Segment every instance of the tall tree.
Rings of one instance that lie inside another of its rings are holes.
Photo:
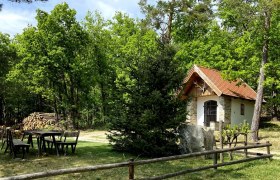
[[[161,31],[160,32],[162,42],[167,43],[171,42],[171,37],[172,29],[175,13],[177,7],[176,4],[177,4],[176,0],[165,1],[159,0],[161,1],[157,1],[156,5],[151,5],[147,3],[147,0],[140,0],[139,4],[143,13],[146,15],[147,24],[149,24],[157,30]]]
[[[271,9],[270,5],[266,4],[263,5],[263,9],[261,12],[263,15],[264,20],[263,25],[264,32],[263,35],[262,56],[260,71],[258,83],[257,95],[255,104],[254,108],[254,112],[252,120],[251,130],[253,131],[252,139],[255,141],[258,141],[258,136],[259,124],[263,100],[264,87],[265,75],[265,67],[268,61],[269,35],[270,27],[271,13]]]
[[[265,83],[265,89],[266,91],[265,96],[267,97],[271,97],[266,101],[268,102],[264,105],[267,112],[269,112],[275,120],[280,120],[280,73],[279,69],[280,65],[280,51],[279,47],[280,39],[280,9],[274,11],[271,18],[270,36],[269,43],[270,41],[269,55],[270,59],[265,68],[265,69],[267,73],[267,77]]]
[[[101,15],[97,12],[93,13],[88,13],[85,19],[84,26],[85,24],[85,29],[89,35],[90,42],[89,42],[85,56],[88,66],[91,70],[92,82],[92,86],[91,90],[88,94],[88,99],[83,100],[88,103],[88,107],[87,112],[91,112],[92,115],[91,118],[87,117],[89,123],[93,123],[96,125],[104,125],[108,120],[108,115],[110,110],[109,105],[111,101],[111,95],[114,88],[115,73],[114,70],[114,62],[112,62],[112,40],[110,32],[108,29],[108,22],[103,19]],[[94,122],[89,119],[95,120]],[[90,99],[92,101],[87,101]]]
[[[7,89],[6,76],[11,68],[12,63],[16,60],[16,51],[14,47],[11,43],[9,36],[6,34],[4,34],[0,33],[0,88],[0,124],[3,124],[4,120],[5,118],[6,120],[6,99]]]
[[[250,38],[254,40],[256,54],[258,54],[260,60],[258,63],[254,62],[255,64],[259,64],[259,77],[258,84],[257,95],[252,123],[251,130],[254,132],[252,137],[254,141],[257,141],[257,132],[259,128],[259,123],[263,98],[264,89],[265,73],[265,66],[267,65],[269,58],[269,43],[271,27],[271,17],[274,11],[276,11],[279,7],[279,1],[270,0],[272,1],[262,0],[247,1],[241,0],[234,1],[226,0],[222,0],[219,5],[220,13],[223,20],[223,25],[236,33],[240,36],[242,36],[249,33],[251,37]]]
[[[82,63],[83,60],[80,55],[83,51],[88,41],[88,36],[81,26],[76,20],[75,17],[76,11],[69,8],[67,3],[57,5],[49,14],[38,9],[36,18],[38,23],[37,27],[29,27],[24,30],[23,34],[17,37],[17,43],[22,60],[17,64],[12,72],[10,77],[14,79],[19,79],[23,80],[30,91],[41,95],[45,98],[52,102],[52,107],[56,113],[62,113],[70,119],[71,119],[74,125],[77,125],[78,111],[80,107],[80,100],[84,86],[85,85],[80,83],[85,81],[80,78],[86,77],[87,72],[83,68],[86,63]]]
[[[211,31],[211,25],[214,18],[213,10],[212,5],[212,1],[210,0],[181,0],[181,3],[179,0],[179,10],[176,14],[174,21],[173,33],[174,41],[178,43],[183,43],[195,40],[200,37],[203,37],[210,29]]]
[[[226,70],[230,64],[231,68],[233,63],[238,66],[239,63],[233,60],[232,45],[230,42],[234,42],[234,38],[231,34],[224,30],[220,29],[219,25],[214,23],[208,27],[209,31],[204,36],[200,36],[192,40],[187,41],[180,46],[180,48],[176,54],[175,58],[181,61],[182,67],[185,71],[189,70],[194,64],[199,64],[203,66],[208,67],[214,68],[220,70]]]
[[[191,0],[171,0],[167,1],[161,0],[157,1],[155,5],[148,4],[147,0],[140,0],[139,4],[143,13],[146,15],[146,23],[155,28],[161,35],[162,42],[169,43],[173,40],[177,42],[184,42],[189,41],[207,32],[207,26],[211,23],[212,17],[211,0],[202,0],[197,1]]]

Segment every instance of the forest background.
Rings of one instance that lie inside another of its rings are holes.
[[[174,95],[180,86],[189,69],[195,64],[216,69],[222,71],[225,78],[232,80],[240,78],[258,92],[260,105],[264,96],[266,102],[262,111],[267,116],[279,120],[280,112],[280,4],[279,0],[197,0],[178,0],[162,1],[152,4],[145,0],[141,0],[139,4],[145,17],[144,19],[135,19],[118,11],[112,19],[105,20],[99,12],[89,12],[81,23],[75,18],[76,12],[65,3],[58,5],[49,13],[37,9],[37,26],[27,26],[22,33],[12,38],[0,32],[0,124],[11,124],[19,123],[32,112],[53,112],[60,114],[76,128],[95,128],[99,126],[107,126],[112,130],[123,130],[129,132],[135,132],[159,126],[151,132],[157,132],[172,128],[184,121],[185,115],[184,109],[186,104],[174,99]],[[118,141],[117,133],[110,137],[112,141]],[[172,132],[165,132],[172,140]],[[138,145],[146,144],[139,139]],[[254,117],[258,124],[259,117]],[[142,134],[150,137],[154,135]]]

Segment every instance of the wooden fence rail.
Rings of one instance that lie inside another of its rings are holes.
[[[163,179],[198,171],[214,168],[215,170],[219,167],[240,163],[260,159],[267,158],[271,158],[270,149],[271,144],[268,142],[264,144],[257,144],[253,145],[236,147],[224,149],[220,149],[194,153],[158,158],[143,160],[135,161],[132,159],[127,162],[108,164],[91,166],[75,168],[62,169],[58,170],[54,170],[43,172],[34,173],[8,177],[0,178],[0,180],[29,179],[35,179],[45,177],[55,176],[60,175],[72,173],[78,173],[82,172],[102,170],[123,167],[128,167],[129,174],[128,179],[133,180],[134,178],[134,167],[137,165],[141,165],[159,162],[166,161],[183,159],[187,158],[213,154],[213,165],[209,165],[207,166],[184,170],[178,172],[167,174],[160,176],[148,178],[142,178],[145,179]],[[255,157],[249,157],[244,159],[227,162],[218,163],[218,154],[221,153],[235,151],[240,150],[244,150],[256,148],[261,148],[265,146],[267,150],[267,154],[263,154],[259,156]]]

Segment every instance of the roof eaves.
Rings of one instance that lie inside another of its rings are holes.
[[[240,78],[240,79],[246,86],[247,87],[251,89],[255,94],[255,96],[254,100],[256,100],[257,96],[257,92],[250,86]]]
[[[194,71],[198,73],[201,78],[211,87],[209,88],[212,88],[217,95],[220,96],[223,94],[221,90],[205,75],[200,69],[197,65],[194,65]]]

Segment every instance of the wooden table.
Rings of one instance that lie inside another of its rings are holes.
[[[37,137],[38,152],[38,156],[41,156],[42,154],[42,149],[43,149],[45,153],[46,149],[44,142],[44,138],[47,137],[52,137],[54,145],[55,145],[55,148],[57,148],[55,144],[55,136],[61,136],[62,134],[62,132],[56,131],[24,131],[24,133],[22,138],[23,140],[25,136],[28,135],[28,143],[32,145],[33,148],[33,146],[32,135],[36,135]]]

